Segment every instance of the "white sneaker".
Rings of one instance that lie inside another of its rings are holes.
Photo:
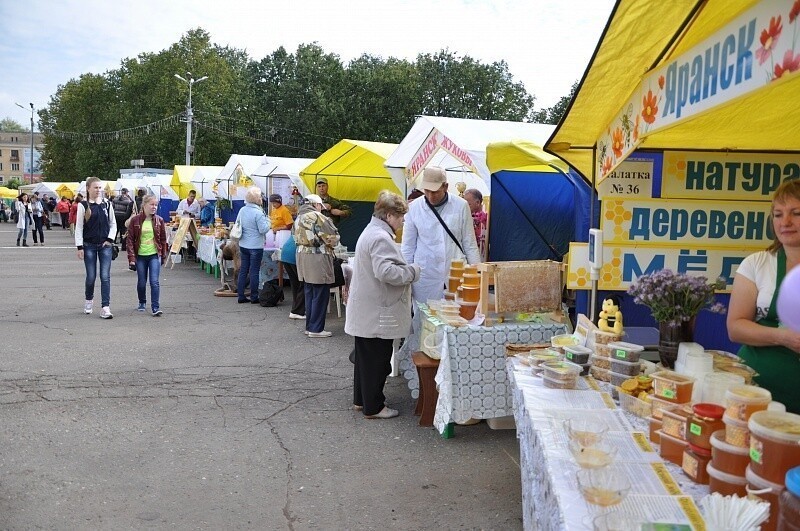
[[[317,338],[328,337],[332,336],[332,332],[322,330],[324,331],[318,332],[308,332],[308,337],[313,338]]]
[[[93,311],[93,300],[86,300],[84,306],[84,313],[87,314],[91,314]]]
[[[295,314],[290,312],[289,317],[290,319],[305,320],[307,316],[303,315]]]
[[[110,307],[107,306],[102,308],[102,311],[100,317],[104,319],[112,319],[113,315],[110,310]]]

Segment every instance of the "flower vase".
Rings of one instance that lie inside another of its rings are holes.
[[[658,349],[661,363],[664,368],[674,369],[678,354],[678,347],[681,342],[689,342],[693,341],[693,336],[695,320],[693,317],[690,321],[683,321],[678,325],[674,325],[669,322],[659,322],[659,328],[660,336]]]

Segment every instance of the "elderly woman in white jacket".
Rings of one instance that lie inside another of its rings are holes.
[[[354,390],[354,409],[363,411],[366,418],[388,419],[398,415],[398,411],[387,407],[383,390],[386,378],[391,372],[392,341],[407,335],[411,322],[411,284],[420,278],[420,266],[406,263],[395,240],[395,234],[403,225],[408,206],[402,196],[382,190],[375,205],[372,219],[361,235],[356,245],[353,270],[344,332],[355,337]]]

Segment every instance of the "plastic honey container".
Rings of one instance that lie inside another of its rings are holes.
[[[607,345],[611,343],[619,341],[622,339],[622,335],[611,332],[608,332],[597,330],[594,331],[595,339],[595,344]]]
[[[627,375],[629,377],[634,377],[640,374],[641,370],[641,365],[639,361],[633,362],[629,362],[613,357],[610,357],[611,371],[621,374]]]
[[[692,415],[687,422],[687,440],[691,445],[711,451],[711,444],[710,439],[712,434],[717,431],[724,428],[724,424],[722,419],[725,409],[720,405],[705,403],[700,403],[692,406]]]
[[[592,353],[591,349],[578,345],[574,345],[572,346],[564,346],[565,358],[569,361],[574,363],[583,365],[589,362],[589,358]]]
[[[625,342],[614,341],[607,346],[611,349],[611,357],[620,360],[628,362],[639,362],[640,353],[644,350],[643,346]]]
[[[600,369],[610,370],[610,358],[595,355],[591,355],[589,360],[593,367],[602,368]]]
[[[692,410],[690,406],[686,405],[672,405],[662,410],[662,431],[673,437],[686,441],[687,437],[686,429],[688,420],[692,417]]]
[[[746,448],[750,448],[750,432],[746,422],[734,419],[725,414],[723,417],[723,422],[725,426],[725,440],[727,443],[737,447]]]
[[[659,444],[660,442],[659,432],[662,428],[662,421],[651,416],[646,419],[649,421],[649,435],[650,441],[655,444]]]
[[[777,525],[778,531],[800,531],[800,467],[796,467],[788,471],[785,478],[785,489],[780,498],[780,511]]]
[[[704,485],[709,483],[709,475],[707,471],[707,467],[711,460],[711,452],[712,451],[689,444],[688,448],[684,449],[682,460],[682,468],[685,474],[696,483]]]
[[[466,272],[463,276],[463,284],[466,286],[475,286],[479,288],[480,284],[481,274],[466,274]]]
[[[682,466],[684,450],[688,448],[688,443],[680,439],[671,436],[661,431],[659,432],[660,444],[659,454],[663,460],[669,461],[679,466]]]
[[[747,421],[753,413],[767,409],[772,399],[771,393],[767,390],[759,387],[748,385],[741,385],[732,387],[725,392],[726,408],[726,415],[731,418],[743,421]]]
[[[480,298],[480,286],[471,286],[463,285],[460,287],[462,295],[464,301],[470,303],[477,303]]]
[[[712,463],[715,469],[721,473],[744,478],[745,472],[747,467],[750,463],[749,448],[735,446],[730,444],[725,441],[725,429],[713,433],[710,440],[712,448]]]
[[[753,414],[748,422],[751,435],[750,440],[750,452],[751,462],[750,466],[753,472],[763,479],[778,484],[782,484],[789,469],[800,466],[800,415],[785,412],[761,411]]]
[[[664,400],[660,399],[655,396],[651,396],[652,412],[652,416],[657,419],[662,419],[664,410],[675,405],[674,403]]]
[[[762,531],[776,530],[779,510],[779,501],[784,489],[783,485],[770,482],[760,477],[748,466],[745,476],[747,481],[747,489],[748,497],[767,502],[770,504],[770,515],[767,521],[760,526]]]
[[[583,367],[566,361],[550,361],[539,364],[544,371],[544,375],[553,380],[575,381],[580,373],[583,371]]]
[[[692,377],[683,375],[673,371],[665,370],[661,370],[650,375],[653,379],[654,394],[659,398],[676,403],[686,403],[691,401],[693,386],[695,379]]]
[[[448,278],[448,291],[452,293],[455,293],[461,285],[461,280],[463,280],[459,277],[451,276],[449,277]]]
[[[715,492],[724,496],[733,495],[737,495],[742,498],[747,495],[746,487],[747,483],[746,477],[729,474],[718,470],[713,464],[713,461],[707,465],[707,470],[709,478],[709,492],[713,493]]]

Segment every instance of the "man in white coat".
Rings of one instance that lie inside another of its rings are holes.
[[[424,170],[421,187],[425,197],[412,202],[406,215],[401,247],[401,251],[406,262],[418,264],[422,269],[419,281],[412,285],[413,300],[424,303],[429,299],[442,299],[449,272],[450,260],[455,259],[465,259],[470,264],[481,262],[480,254],[475,237],[472,215],[468,203],[456,195],[448,193],[448,186],[445,169],[437,167],[429,167]],[[441,222],[447,225],[452,237],[444,227]]]

